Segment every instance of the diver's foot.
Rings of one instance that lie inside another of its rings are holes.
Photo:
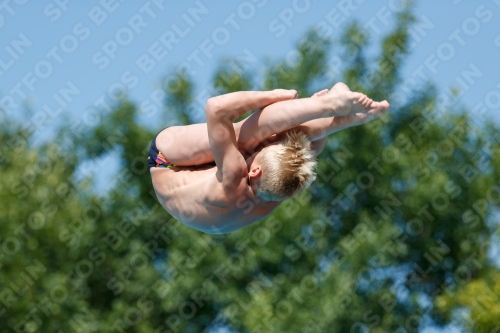
[[[310,97],[314,98],[312,97],[317,97],[322,96],[329,92],[329,90],[328,89],[324,89],[322,90],[317,92]]]
[[[329,107],[334,114],[340,116],[367,112],[376,107],[377,106],[372,104],[375,102],[364,94],[357,92],[353,92],[343,83],[336,83],[328,93],[322,95],[327,101]]]

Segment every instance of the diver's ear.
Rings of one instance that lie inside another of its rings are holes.
[[[248,173],[251,178],[257,178],[261,176],[262,174],[262,169],[260,165],[257,166],[253,167],[252,167]]]

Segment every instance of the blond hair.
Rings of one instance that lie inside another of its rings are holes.
[[[256,187],[256,194],[265,200],[270,201],[280,201],[292,197],[305,189],[315,180],[316,176],[315,172],[316,164],[315,158],[309,144],[309,139],[304,133],[295,131],[288,131],[285,138],[276,145],[270,146],[262,152],[259,158],[262,168],[262,175]]]

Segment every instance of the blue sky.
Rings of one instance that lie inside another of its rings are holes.
[[[65,0],[28,2],[5,1],[0,10],[0,100],[6,108],[5,114],[27,120],[35,130],[48,132],[61,118],[79,119],[91,124],[98,120],[98,113],[92,110],[97,106],[103,108],[112,103],[118,91],[125,87],[132,100],[146,107],[155,101],[150,97],[165,76],[179,66],[189,72],[195,82],[200,105],[209,94],[209,83],[220,58],[245,55],[261,60],[267,58],[276,59],[287,55],[308,28],[320,26],[335,38],[352,19],[358,20],[373,38],[376,52],[376,41],[394,26],[394,16],[401,8],[401,0],[374,1],[360,0],[327,1],[313,0],[278,1],[258,0],[225,2],[200,0],[179,2],[106,0],[90,2],[78,2]],[[421,1],[416,3],[415,13],[420,23],[412,30],[412,53],[404,67],[404,77],[408,85],[410,95],[412,83],[420,84],[428,80],[436,83],[440,92],[445,93],[452,85],[461,89],[461,100],[478,121],[489,115],[498,121],[500,117],[496,115],[500,107],[500,67],[498,63],[500,52],[500,0],[467,1],[450,0],[430,3]],[[25,115],[23,105],[29,105],[32,111]],[[60,89],[69,91],[67,96],[61,95]]]
[[[117,0],[85,1],[64,0],[42,1],[5,0],[0,2],[0,102],[4,107],[0,114],[0,122],[6,117],[22,119],[26,125],[46,139],[50,139],[52,130],[63,119],[69,119],[72,124],[79,122],[89,125],[96,123],[106,106],[114,103],[117,92],[124,87],[131,99],[146,110],[154,110],[155,101],[162,96],[155,94],[161,80],[178,67],[188,71],[195,83],[200,108],[210,93],[210,81],[221,58],[245,55],[259,60],[286,57],[309,27],[319,26],[336,38],[351,20],[358,20],[374,40],[373,54],[378,51],[377,43],[394,25],[394,16],[401,6],[401,0],[348,0],[337,1],[303,0],[277,1],[266,0],[228,1],[123,1]],[[500,0],[485,0],[473,1],[457,0],[421,1],[416,2],[415,14],[419,22],[412,32],[412,53],[404,66],[404,79],[410,95],[412,86],[429,81],[435,83],[439,92],[445,94],[451,86],[461,89],[460,100],[478,122],[489,120],[500,122]],[[145,112],[143,116],[156,130],[162,126],[153,112]],[[426,332],[436,332],[429,328]]]

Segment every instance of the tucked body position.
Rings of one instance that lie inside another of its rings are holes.
[[[227,233],[237,230],[260,220],[277,208],[282,201],[292,197],[307,188],[315,179],[316,158],[324,148],[327,136],[342,129],[363,124],[385,113],[390,108],[387,101],[375,102],[364,94],[350,91],[344,83],[338,83],[329,90],[325,89],[308,98],[298,99],[296,90],[245,91],[226,94],[208,99],[205,110],[207,123],[168,127],[155,136],[150,146],[148,160],[154,189],[161,205],[173,216],[185,225],[207,233]],[[236,123],[234,121],[249,110],[258,110],[246,119]]]

